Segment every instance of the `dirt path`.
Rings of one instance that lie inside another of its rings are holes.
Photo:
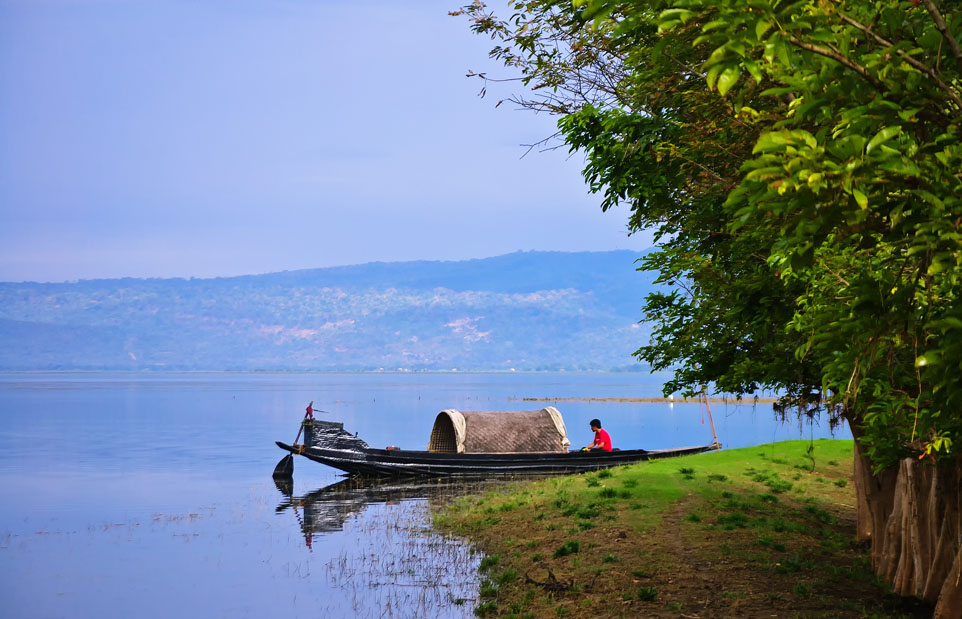
[[[783,511],[800,520],[809,515],[819,522],[819,531],[831,530],[829,534],[816,534],[831,540],[827,551],[823,542],[807,534],[800,523],[784,520],[785,537],[760,535],[758,529],[746,526],[722,531],[688,519],[693,514],[706,505],[695,496],[690,495],[672,506],[649,538],[649,550],[662,566],[652,577],[649,586],[658,588],[657,604],[634,603],[633,613],[640,617],[678,617],[706,619],[735,617],[756,618],[785,617],[931,617],[931,609],[914,601],[885,594],[863,571],[864,549],[844,540],[854,538],[854,518],[841,519],[813,510],[806,511],[802,504],[783,506]],[[722,507],[712,506],[715,513],[724,516]]]

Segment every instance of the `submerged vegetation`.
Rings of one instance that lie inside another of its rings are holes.
[[[482,585],[475,611],[478,616],[542,617],[551,616],[662,616],[798,612],[842,616],[924,616],[932,610],[890,595],[871,570],[868,547],[855,541],[854,489],[845,483],[852,477],[852,441],[822,440],[786,442],[645,463],[579,475],[524,482],[452,502],[435,513],[435,525],[444,531],[471,539],[486,555],[480,563]]]

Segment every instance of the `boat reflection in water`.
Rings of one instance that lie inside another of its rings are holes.
[[[321,574],[326,587],[339,592],[318,608],[318,616],[381,616],[437,618],[471,617],[476,604],[480,585],[478,571],[481,556],[464,540],[439,534],[432,529],[431,514],[435,507],[456,497],[504,485],[504,480],[445,480],[433,483],[422,480],[371,480],[350,477],[300,496],[294,496],[291,480],[274,479],[283,499],[274,509],[279,517],[294,514],[306,547],[305,554],[294,558],[293,563],[307,571]]]
[[[285,498],[274,511],[279,514],[291,509],[299,523],[307,545],[311,548],[315,535],[342,531],[347,520],[362,513],[371,504],[395,505],[408,500],[425,500],[432,505],[447,502],[457,497],[505,485],[505,479],[438,479],[430,481],[420,480],[379,480],[349,476],[342,480],[299,497],[293,495],[293,484],[291,479],[275,479],[275,485]]]

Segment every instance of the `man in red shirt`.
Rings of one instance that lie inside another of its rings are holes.
[[[582,450],[585,451],[589,451],[595,448],[601,449],[608,452],[612,451],[612,446],[611,439],[607,431],[603,429],[600,420],[594,418],[590,423],[591,430],[595,433],[595,437],[593,443]]]

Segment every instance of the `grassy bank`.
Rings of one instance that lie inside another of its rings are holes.
[[[821,440],[786,442],[645,463],[581,475],[522,482],[479,496],[462,498],[436,514],[435,525],[442,530],[471,539],[486,556],[481,562],[482,584],[475,612],[481,616],[554,617],[572,616],[681,617],[771,616],[880,617],[929,616],[931,611],[888,594],[870,571],[867,547],[855,544],[851,441]]]

